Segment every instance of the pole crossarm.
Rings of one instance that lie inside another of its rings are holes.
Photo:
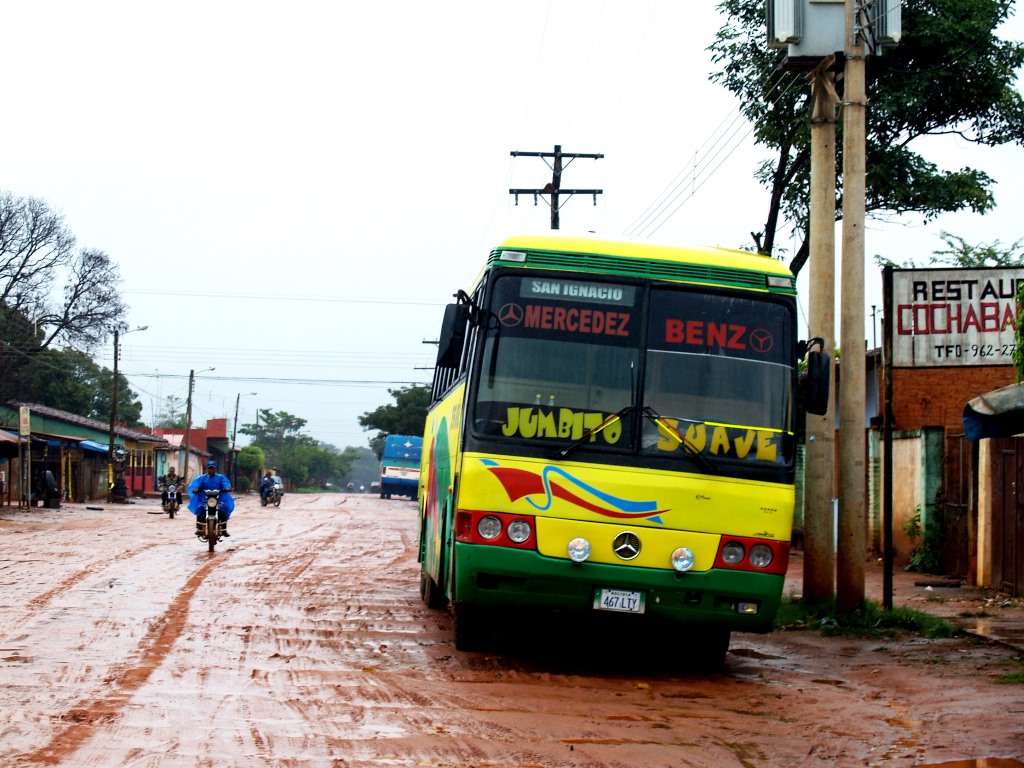
[[[535,205],[537,204],[539,196],[549,194],[553,191],[547,187],[540,189],[509,189],[509,193],[515,196],[515,205],[519,205],[519,195],[533,195]],[[562,189],[557,191],[559,195],[570,196],[577,194],[593,195],[593,205],[597,204],[596,196],[603,193],[603,189]],[[546,204],[551,205],[550,201],[544,200]],[[563,200],[558,206],[565,205]]]
[[[511,151],[510,155],[514,157],[531,157],[554,158],[557,153],[535,152]],[[604,159],[604,154],[600,153],[571,153],[563,152],[559,155],[564,158]]]
[[[575,158],[604,159],[603,153],[571,153],[563,152],[560,145],[555,145],[553,152],[531,152],[514,150],[509,153],[513,157],[541,157],[552,171],[552,181],[543,188],[537,189],[509,189],[509,193],[515,197],[515,206],[519,204],[519,195],[533,195],[535,207],[541,195],[550,195],[550,200],[544,200],[551,210],[551,229],[555,230],[559,229],[559,211],[564,202],[559,202],[559,194],[568,197],[580,194],[592,195],[595,207],[597,203],[596,196],[603,193],[603,189],[562,189],[561,184],[561,176],[563,169]],[[550,157],[554,162],[547,162]]]

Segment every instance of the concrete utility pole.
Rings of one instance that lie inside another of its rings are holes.
[[[121,472],[115,463],[115,432],[117,416],[119,391],[118,366],[120,352],[119,347],[120,332],[116,329],[114,330],[113,349],[114,353],[111,410],[109,429],[108,460],[108,492],[107,497],[108,503],[127,500],[127,490]],[[129,333],[148,330],[148,326],[140,326],[125,332]]]
[[[518,205],[519,194],[533,194],[535,206],[539,195],[550,195],[551,223],[551,230],[559,230],[559,195],[589,194],[594,196],[594,205],[596,205],[596,196],[604,191],[600,189],[561,189],[561,175],[563,168],[563,158],[569,158],[569,162],[577,158],[602,159],[604,154],[572,153],[563,153],[560,145],[554,145],[554,153],[511,151],[511,156],[541,157],[548,164],[552,171],[552,182],[541,189],[509,189],[509,193],[515,196],[515,204]],[[554,162],[548,163],[548,158],[552,158]]]
[[[184,459],[185,465],[182,474],[186,484],[190,482],[188,474],[190,459],[190,438],[192,418],[192,397],[194,385],[195,372],[192,368],[189,375],[186,414],[186,421],[184,439],[185,454]]]
[[[846,35],[843,113],[843,233],[841,285],[841,353],[847,363],[842,365],[839,410],[840,434],[839,467],[839,512],[837,562],[837,611],[850,612],[862,607],[865,597],[865,559],[866,555],[865,510],[865,422],[866,418],[865,387],[864,229],[866,172],[865,149],[867,99],[865,80],[865,51],[863,29],[860,25],[859,0],[846,0]]]
[[[115,481],[114,460],[115,431],[118,399],[118,368],[119,346],[119,331],[115,328],[113,342],[113,370],[112,393],[111,411],[109,429],[108,460],[108,490],[107,499],[108,503],[112,502]]]
[[[834,87],[834,56],[828,56],[809,75],[812,84],[811,123],[811,175],[810,206],[809,317],[813,319],[813,328],[809,328],[809,336],[823,338],[823,351],[834,361],[835,337],[835,275],[836,111],[839,100]],[[835,569],[834,545],[835,537],[834,519],[835,415],[835,397],[831,394],[826,415],[806,414],[806,433],[804,513],[804,565],[803,598],[810,603],[824,602],[832,598]],[[831,381],[835,381],[833,363]]]
[[[231,446],[230,452],[231,458],[231,478],[232,486],[237,485],[237,460],[235,452],[237,431],[237,424],[239,416],[240,399],[243,393],[238,393],[236,400],[235,418],[233,424]],[[246,396],[255,396],[257,392],[249,392]]]

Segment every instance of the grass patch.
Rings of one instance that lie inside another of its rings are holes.
[[[1024,685],[1024,656],[1020,656],[1014,661],[1019,668],[1002,676],[994,681],[998,684],[1007,685]]]
[[[837,613],[834,599],[812,605],[802,600],[784,597],[775,621],[775,630],[820,629],[825,636],[850,636],[868,638],[893,637],[899,630],[928,638],[948,638],[958,634],[958,628],[949,622],[926,613],[901,607],[885,611],[879,602],[867,600],[861,610],[843,614]]]

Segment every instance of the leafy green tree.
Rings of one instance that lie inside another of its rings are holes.
[[[278,473],[294,487],[304,485],[309,474],[309,456],[306,450],[307,445],[287,452],[276,466]]]
[[[1013,12],[1015,0],[905,0],[902,9],[903,34],[901,43],[886,54],[869,59],[866,158],[866,214],[879,218],[914,212],[929,220],[941,213],[968,210],[984,214],[995,205],[991,177],[973,168],[944,170],[910,149],[911,142],[931,135],[954,134],[966,142],[989,146],[1024,142],[1024,102],[1016,87],[1017,72],[1024,61],[1024,44],[1000,40],[993,32]],[[781,73],[786,51],[767,48],[764,41],[764,0],[724,0],[717,7],[729,20],[710,47],[715,62],[722,67],[711,78],[738,96],[741,111],[754,126],[754,139],[775,153],[756,170],[756,177],[771,193],[766,223],[752,234],[759,251],[772,255],[781,218],[787,220],[803,239],[789,266],[797,274],[809,255],[808,233],[810,174],[809,91],[798,73]],[[836,204],[837,218],[842,212],[841,198]]]
[[[70,349],[42,349],[22,371],[20,400],[36,403],[100,421],[109,421],[112,403],[113,371],[97,365],[87,354]],[[129,386],[128,379],[118,373],[117,419],[130,427],[142,426],[142,404]]]
[[[265,453],[268,466],[280,466],[285,456],[301,445],[313,444],[313,438],[301,433],[307,422],[303,419],[283,411],[274,412],[269,409],[259,409],[257,413],[257,423],[243,424],[237,430],[242,434],[252,436],[254,444],[258,445]]]
[[[261,473],[266,466],[265,455],[261,448],[255,445],[249,445],[240,449],[238,455],[238,467],[245,478],[249,480],[251,485],[254,477]]]
[[[946,264],[958,267],[971,268],[994,268],[1020,266],[1024,265],[1024,239],[1018,240],[1010,245],[1003,247],[998,239],[989,244],[981,243],[977,245],[970,245],[962,238],[943,231],[940,236],[946,245],[945,249],[934,251],[930,263],[935,264]]]
[[[389,434],[410,435],[423,435],[426,417],[430,401],[430,388],[420,386],[408,386],[397,389],[388,389],[389,394],[395,399],[395,403],[382,405],[373,411],[364,413],[358,420],[364,430],[373,429],[378,430],[377,434],[369,440],[370,448],[380,457],[383,451],[384,440]]]
[[[294,486],[301,486],[310,483],[319,487],[347,473],[352,459],[348,451],[341,453],[331,446],[321,443],[300,431],[306,426],[306,420],[283,411],[274,412],[269,409],[259,409],[257,423],[240,425],[239,432],[253,437],[253,446],[259,449],[263,458],[259,468],[274,467],[281,476]]]
[[[266,466],[266,461],[264,452],[257,445],[251,445],[243,447],[239,450],[238,463],[241,470],[250,474],[262,471]]]
[[[971,246],[964,238],[942,231],[939,236],[945,244],[945,248],[933,251],[926,266],[945,265],[964,268],[991,268],[1024,266],[1024,239],[1019,240],[1008,246],[1002,246],[1000,241],[996,240],[989,244],[983,243]],[[877,255],[873,259],[879,267],[889,266],[903,268],[918,268],[925,265],[918,264],[916,259],[910,258],[899,264],[890,259]]]

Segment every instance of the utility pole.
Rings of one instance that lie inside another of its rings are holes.
[[[865,560],[866,556],[865,509],[865,455],[866,451],[864,262],[865,244],[864,230],[866,175],[865,147],[867,98],[865,81],[866,59],[860,0],[845,0],[846,16],[843,117],[843,198],[841,290],[841,347],[843,358],[839,411],[840,435],[839,458],[839,513],[837,546],[837,611],[849,613],[862,607],[865,599]]]
[[[184,440],[185,451],[183,476],[186,484],[190,483],[188,473],[190,458],[190,438],[192,414],[192,398],[194,383],[195,372],[193,368],[189,373],[186,415],[186,420]]]
[[[834,371],[835,327],[835,275],[836,111],[839,100],[834,88],[834,55],[823,59],[811,74],[811,175],[810,204],[809,317],[815,327],[809,329],[809,336],[823,338],[823,351],[831,361],[831,381],[835,381]],[[835,397],[831,393],[825,415],[806,414],[805,490],[804,495],[804,561],[803,598],[811,604],[832,599],[835,569],[834,540]]]
[[[108,503],[127,500],[127,490],[121,474],[125,467],[117,465],[122,463],[120,459],[115,464],[115,429],[118,407],[119,385],[118,377],[119,341],[120,334],[119,329],[114,329],[114,348],[111,412],[109,427],[108,462]],[[134,332],[147,330],[149,326],[140,326],[125,332],[126,334]]]
[[[243,393],[238,393],[236,399],[236,406],[232,432],[231,449],[230,453],[231,457],[231,481],[233,488],[237,483],[237,460],[235,452],[235,448],[237,432],[237,426],[239,414],[240,399]],[[252,396],[257,394],[256,392],[251,392],[247,395]]]
[[[114,332],[112,397],[109,430],[108,459],[108,491],[107,500],[109,504],[113,499],[114,477],[114,457],[115,429],[118,398],[118,368],[119,346],[119,331],[115,329]]]
[[[604,191],[600,189],[561,189],[561,176],[563,169],[575,158],[603,159],[604,154],[582,153],[563,153],[560,145],[554,145],[554,153],[511,151],[511,157],[541,157],[552,171],[552,181],[544,187],[539,189],[509,189],[509,193],[515,196],[515,204],[518,205],[519,195],[533,194],[535,206],[540,195],[550,195],[551,225],[551,230],[559,230],[560,195],[571,196],[575,194],[587,194],[592,195],[596,207],[596,196]],[[563,164],[563,158],[568,158],[570,162]],[[552,162],[548,162],[548,158],[552,158]]]

